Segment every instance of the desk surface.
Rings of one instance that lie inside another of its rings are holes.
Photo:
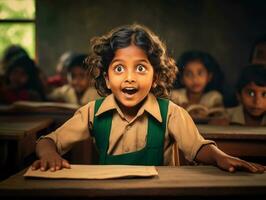
[[[20,139],[30,134],[32,134],[49,127],[53,122],[54,121],[50,118],[46,118],[26,117],[18,117],[12,116],[14,117],[0,117],[0,140],[7,139],[11,140],[14,139]]]
[[[219,138],[226,139],[247,139],[251,140],[253,139],[266,140],[266,127],[255,127],[239,126],[235,125],[227,126],[223,126],[205,125],[197,125],[197,127],[199,131],[205,138],[212,139],[221,139]]]
[[[241,157],[245,157],[245,159],[250,159],[250,161],[257,162],[262,164],[266,164],[266,127],[255,127],[239,126],[235,125],[231,126],[224,126],[202,125],[197,125],[198,129],[202,136],[206,139],[214,140],[219,148],[225,152],[233,156]]]
[[[60,108],[54,107],[41,107],[37,108],[33,107],[17,108],[19,107],[9,106],[0,106],[0,117],[5,117],[9,116],[10,117],[15,117],[13,116],[24,118],[22,117],[37,118],[50,118],[54,120],[54,127],[56,128],[60,126],[66,121],[74,115],[75,109],[66,109],[59,107]]]
[[[160,196],[161,197],[167,197],[184,196],[188,197],[205,196],[218,196],[241,195],[256,195],[261,196],[266,195],[266,173],[262,174],[254,174],[243,172],[229,173],[212,166],[187,166],[183,167],[157,167],[159,176],[151,178],[113,179],[109,180],[60,180],[38,179],[27,179],[22,176],[24,174],[25,170],[0,183],[0,196],[15,196],[32,197],[36,196],[81,197],[152,197]]]
[[[20,113],[23,114],[34,114],[38,113],[49,114],[55,114],[72,115],[79,107],[79,106],[72,104],[63,103],[43,102],[33,102],[31,103],[35,106],[24,106],[4,105],[0,105],[0,115],[11,115]],[[56,105],[58,106],[53,106],[53,104]],[[37,105],[40,104],[40,106]]]

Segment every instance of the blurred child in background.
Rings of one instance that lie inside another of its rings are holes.
[[[236,124],[254,126],[260,125],[265,126],[266,124],[266,66],[261,64],[254,64],[245,67],[240,75],[238,79],[237,86],[237,95],[240,105],[236,107],[228,109],[228,114],[230,124]]]
[[[25,49],[19,45],[9,45],[11,46],[7,47],[3,53],[3,55],[1,59],[1,69],[4,74],[5,69],[6,71],[6,65],[7,67],[8,63],[13,62],[11,61],[15,60],[20,57],[25,56],[29,57],[29,56]]]
[[[55,89],[49,96],[50,100],[66,102],[67,103],[77,104],[80,105],[84,105],[90,101],[93,100],[97,99],[99,96],[95,88],[94,87],[94,83],[93,79],[89,79],[88,76],[87,66],[84,64],[85,58],[86,60],[87,55],[83,54],[72,54],[68,61],[66,68],[67,74],[67,78],[68,84],[66,84],[60,87]]]
[[[67,78],[67,68],[70,64],[72,59],[78,54],[70,51],[66,51],[68,52],[63,53],[60,57],[56,67],[56,75],[48,77],[48,79],[47,81],[50,87],[51,86],[52,88],[59,87],[60,87],[68,83]]]
[[[180,89],[176,89],[171,91],[170,99],[175,103],[187,109],[190,105],[200,104],[208,108],[219,107],[223,107],[223,97],[221,93],[220,93],[223,79],[223,75],[218,64],[211,55],[200,51],[189,51],[182,54],[177,64],[180,70],[178,87],[183,87]]]
[[[45,94],[43,85],[39,75],[40,71],[35,64],[33,60],[26,55],[22,53],[14,56],[7,62],[5,64],[5,75],[4,73],[5,80],[5,84],[1,87],[0,98],[1,103],[6,104],[10,104],[16,101],[22,100],[35,101],[40,101],[45,100]]]

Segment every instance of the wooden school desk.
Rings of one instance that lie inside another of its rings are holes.
[[[250,127],[231,125],[233,126],[224,126],[202,125],[197,125],[199,131],[205,139],[210,139],[215,141],[220,149],[231,155],[239,157],[265,157],[266,162],[266,127]]]
[[[22,117],[10,116],[6,117],[0,116],[0,140],[2,143],[2,145],[6,145],[7,153],[7,162],[5,168],[10,171],[15,171],[21,169],[26,164],[25,162],[28,157],[35,152],[35,144],[38,137],[49,132],[53,123],[53,120],[49,118],[27,117]],[[3,173],[3,171],[0,172]]]
[[[243,159],[252,162],[260,163],[261,164],[266,165],[266,127],[252,127],[232,125],[233,126],[225,126],[203,125],[197,125],[199,131],[205,139],[214,140],[219,148],[230,155],[242,158]]]
[[[54,120],[54,127],[57,128],[70,118],[71,118],[76,110],[77,109],[67,109],[59,107],[32,107],[14,106],[10,105],[12,106],[0,106],[0,116],[6,117],[7,116],[27,117],[32,118],[36,117],[41,118],[50,118]]]
[[[177,199],[180,197],[183,199],[198,199],[202,196],[202,199],[211,199],[215,198],[222,199],[232,197],[235,199],[239,197],[264,197],[266,194],[266,173],[262,174],[255,174],[244,172],[229,173],[212,166],[184,166],[182,167],[156,167],[159,175],[155,177],[149,178],[112,179],[106,180],[82,180],[52,179],[32,179],[23,177],[24,170],[4,181],[0,183],[0,195],[1,199],[5,199],[17,197],[28,199],[49,199],[52,197],[56,199],[145,199]]]
[[[17,106],[19,105],[0,106],[0,117],[8,117],[6,116],[12,117],[16,116],[17,117],[42,118],[51,118],[54,122],[52,131],[56,129],[73,116],[75,112],[78,108],[64,106],[69,104],[60,103],[46,102],[40,102],[35,106],[23,105]],[[68,153],[63,156],[72,163],[85,164],[90,164],[94,160],[92,150],[93,152],[92,140],[87,140],[81,142],[73,147]],[[32,102],[33,105],[37,102]],[[60,104],[60,107],[56,106]]]

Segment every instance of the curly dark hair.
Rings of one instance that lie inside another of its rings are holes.
[[[151,92],[157,97],[167,97],[174,81],[176,76],[177,71],[177,67],[173,58],[169,57],[166,52],[166,47],[162,41],[150,30],[146,27],[142,25],[136,24],[132,25],[128,25],[122,26],[112,30],[108,33],[100,37],[92,38],[91,43],[91,51],[87,59],[86,58],[86,63],[91,70],[90,76],[91,74],[96,81],[95,85],[98,92],[101,96],[105,96],[109,95],[112,91],[107,88],[104,76],[106,72],[107,73],[109,65],[114,57],[116,50],[127,47],[133,44],[141,48],[146,54],[154,70],[156,86],[151,89]]]
[[[178,75],[179,76],[177,80],[178,82],[175,83],[175,87],[180,88],[180,87],[184,87],[181,81],[185,67],[190,62],[197,61],[203,64],[207,70],[208,72],[212,74],[212,78],[210,82],[206,85],[204,92],[207,92],[211,90],[215,90],[222,91],[222,84],[224,80],[224,75],[222,71],[221,70],[220,66],[216,60],[208,53],[200,51],[194,50],[190,51],[187,51],[182,54],[177,62],[180,72]]]
[[[266,65],[260,64],[250,64],[252,65],[248,65],[243,68],[238,78],[237,85],[236,83],[237,92],[240,93],[245,86],[253,82],[257,85],[260,86],[265,87],[266,85]]]

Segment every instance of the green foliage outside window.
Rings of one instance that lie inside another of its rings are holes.
[[[35,17],[35,7],[34,0],[0,0],[0,19],[34,19]]]
[[[29,54],[33,59],[35,56],[35,21],[34,23],[35,15],[35,0],[0,0],[0,58],[3,52],[8,46],[12,44],[16,44],[20,45],[25,48]]]

